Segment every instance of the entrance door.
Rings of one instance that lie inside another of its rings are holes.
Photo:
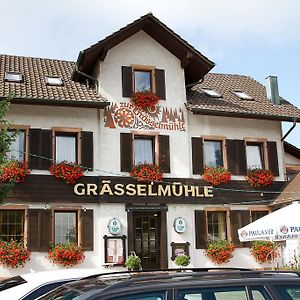
[[[133,244],[136,255],[140,257],[143,269],[159,269],[160,267],[160,213],[138,212],[133,213]]]

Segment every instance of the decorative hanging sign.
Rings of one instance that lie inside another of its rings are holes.
[[[183,218],[179,217],[177,217],[174,221],[174,230],[178,233],[184,233],[186,230],[186,222]]]
[[[107,227],[108,227],[109,232],[113,235],[117,235],[121,233],[121,227],[122,227],[121,223],[118,219],[114,218],[110,220]]]

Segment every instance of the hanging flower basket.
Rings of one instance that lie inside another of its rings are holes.
[[[236,248],[235,245],[230,242],[226,240],[214,240],[216,241],[211,241],[207,243],[207,248],[205,251],[206,256],[207,256],[215,263],[219,265],[225,263],[229,262],[233,256],[233,252],[234,252]]]
[[[205,167],[203,177],[204,180],[210,183],[215,186],[220,184],[223,183],[225,184],[231,180],[231,173],[226,169],[222,167]]]
[[[56,178],[64,181],[68,184],[75,184],[75,181],[80,178],[84,176],[84,169],[79,165],[75,163],[71,163],[66,161],[62,161],[62,162],[55,164],[50,167],[50,173],[56,177]]]
[[[30,258],[31,252],[24,246],[24,242],[22,241],[16,241],[12,240],[8,242],[6,241],[0,241],[0,263],[3,267],[14,268],[23,267],[26,262],[31,259]]]
[[[1,182],[12,183],[19,183],[24,181],[25,177],[28,172],[27,163],[14,160],[10,160],[8,161],[2,162],[0,165],[0,180]]]
[[[132,171],[130,172],[130,176],[134,177],[137,181],[144,182],[154,182],[159,183],[157,182],[162,182],[163,178],[162,172],[160,170],[159,166],[153,164],[143,163],[144,164],[139,164],[133,167]]]
[[[49,260],[54,264],[57,264],[64,267],[71,267],[80,264],[85,258],[84,252],[82,248],[76,244],[74,243],[67,243],[65,244],[59,244],[53,245],[51,249],[49,250],[48,255]]]
[[[140,92],[137,92],[132,95],[131,99],[135,104],[137,106],[144,110],[148,109],[146,108],[152,109],[158,102],[160,100],[159,97],[150,91],[144,91]]]
[[[250,250],[251,254],[255,257],[256,261],[260,263],[271,263],[272,261],[280,256],[280,254],[278,250],[278,244],[274,242],[270,241],[253,241]]]
[[[262,188],[272,184],[274,179],[274,177],[271,171],[270,170],[256,169],[252,169],[248,170],[246,177],[245,177],[248,183],[253,187],[258,188]]]

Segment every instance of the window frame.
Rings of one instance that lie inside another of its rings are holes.
[[[14,83],[24,83],[24,74],[20,72],[16,71],[6,71],[4,75],[4,80],[5,82]],[[21,77],[21,79],[19,80],[11,79],[7,78],[7,75],[17,75]]]
[[[150,78],[151,80],[150,85],[151,83],[151,87],[150,91],[154,94],[156,93],[156,89],[155,72],[155,66],[143,65],[137,65],[133,64],[129,66],[132,68],[132,87],[133,91],[131,92],[135,93],[135,71],[148,72],[152,73],[151,74]]]
[[[245,137],[244,139],[245,145],[246,163],[247,171],[249,168],[247,162],[247,145],[261,145],[261,149],[263,157],[262,158],[262,167],[264,170],[268,170],[269,168],[268,150],[267,143],[267,139],[265,138],[259,138],[249,137]]]
[[[57,76],[47,75],[45,77],[46,85],[49,86],[53,86],[57,87],[65,85],[64,84],[63,80],[61,76]],[[57,83],[49,82],[49,79],[51,82],[51,79],[58,79],[59,81],[59,83]]]
[[[221,142],[222,158],[223,162],[223,166],[226,170],[228,167],[227,157],[226,144],[226,137],[224,136],[207,136],[203,135],[205,136],[201,136],[202,140],[203,156],[203,166],[206,167],[205,164],[205,154],[204,145],[205,141],[209,141],[214,142],[214,141],[219,142]]]
[[[255,212],[253,213],[258,212],[267,212],[268,215],[271,211],[271,209],[267,207],[255,207],[253,208],[248,209],[250,210],[250,222],[254,222],[253,219],[252,213]]]
[[[76,163],[81,164],[81,148],[82,132],[82,128],[78,128],[60,127],[53,127],[51,128],[52,132],[52,148],[53,158],[52,156],[53,162],[56,162],[56,136],[59,135],[76,135],[76,151],[77,153],[75,154],[76,158]]]

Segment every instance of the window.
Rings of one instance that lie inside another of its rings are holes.
[[[122,296],[115,296],[111,299],[118,300],[162,300],[166,299],[166,291],[160,291],[158,292],[139,293],[138,293]]]
[[[218,98],[222,97],[222,95],[216,91],[212,89],[210,89],[204,88],[206,89],[202,89],[203,92],[209,96],[213,97]]]
[[[0,210],[0,239],[4,240],[5,241],[10,241],[11,239],[16,240],[20,240],[24,238],[24,227],[25,215],[24,210]]]
[[[249,95],[246,93],[242,91],[234,91],[233,93],[241,99],[244,100],[252,100],[253,98]]]
[[[13,72],[6,72],[5,75],[5,81],[10,82],[23,82],[23,75],[21,73]]]
[[[225,211],[207,211],[207,224],[208,236],[208,240],[212,240],[227,239],[227,212]]]
[[[77,211],[55,211],[54,214],[54,243],[77,243],[78,239],[77,238],[77,215],[78,215]]]
[[[210,140],[204,140],[204,166],[215,167],[219,167],[224,165],[223,162],[223,156],[222,145],[222,141]]]
[[[155,162],[155,157],[154,153],[155,153],[154,149],[155,143],[155,137],[138,136],[134,136],[134,165],[136,165],[140,163],[145,163],[154,164]]]
[[[134,71],[134,90],[135,92],[148,91],[153,90],[152,87],[152,73],[151,71],[135,70]]]
[[[246,153],[247,165],[247,169],[252,169],[256,168],[263,169],[265,168],[265,164],[263,147],[263,143],[251,142],[246,142]]]
[[[264,216],[265,216],[270,212],[267,210],[252,210],[251,213],[251,222],[253,222],[259,219]]]
[[[63,85],[63,82],[61,77],[53,76],[46,76],[46,82],[48,85],[52,85],[59,86]]]
[[[16,136],[14,141],[11,144],[9,150],[6,155],[7,157],[7,159],[11,159],[20,161],[24,161],[25,159],[25,147],[26,131],[24,130],[19,130]],[[10,133],[12,134],[13,132],[11,129]]]
[[[274,285],[274,287],[278,293],[279,293],[283,300],[284,299],[295,300],[299,300],[300,298],[300,285],[280,285],[278,286]]]

